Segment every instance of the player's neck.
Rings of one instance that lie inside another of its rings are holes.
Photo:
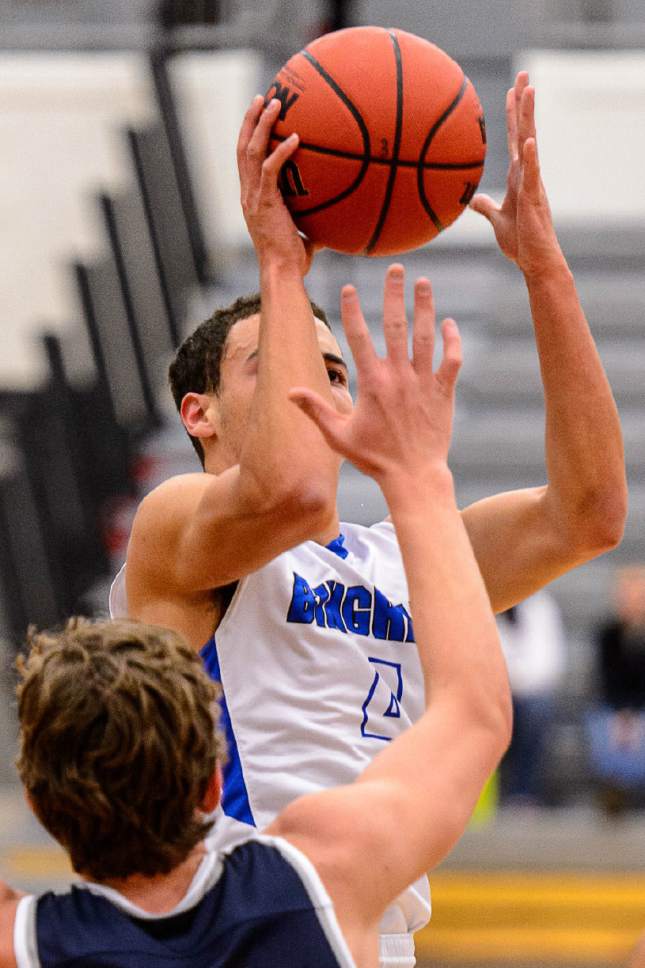
[[[311,540],[322,545],[326,545],[338,538],[340,531],[340,525],[338,511],[336,507],[334,507],[327,520],[321,528],[319,532],[311,536]]]
[[[133,904],[150,914],[164,914],[174,909],[185,896],[190,886],[205,853],[204,845],[200,844],[186,859],[169,873],[152,876],[135,875],[125,878],[117,878],[99,882],[104,886],[116,891]]]
[[[217,476],[221,474],[230,468],[234,467],[238,462],[233,456],[225,452],[221,445],[203,447],[205,452],[203,469],[207,473]]]

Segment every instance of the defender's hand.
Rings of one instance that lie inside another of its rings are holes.
[[[307,388],[293,388],[288,395],[317,425],[331,447],[382,484],[390,473],[404,472],[411,477],[421,476],[428,468],[445,465],[450,444],[456,380],[461,363],[461,346],[459,333],[454,320],[445,320],[442,326],[444,346],[443,360],[435,373],[432,368],[435,331],[435,312],[431,286],[427,279],[421,278],[416,282],[412,358],[408,354],[408,329],[405,312],[403,266],[393,264],[387,272],[384,295],[384,332],[387,350],[385,360],[377,356],[353,286],[343,287],[341,308],[344,329],[356,364],[358,383],[358,401],[351,416],[340,414],[317,394]]]
[[[478,194],[472,199],[471,208],[485,216],[492,225],[500,250],[528,276],[539,275],[563,264],[563,257],[554,229],[547,196],[541,179],[537,149],[534,109],[535,101],[535,89],[529,86],[528,72],[519,72],[513,87],[507,93],[506,112],[509,164],[506,195],[500,207],[488,195]]]
[[[317,246],[299,234],[279,190],[278,179],[282,166],[298,147],[298,136],[294,133],[267,156],[270,132],[280,112],[280,102],[274,98],[265,109],[262,95],[256,95],[247,111],[239,135],[237,147],[237,159],[241,190],[241,202],[245,220],[259,260],[273,259],[285,264],[296,264],[304,276],[308,271]]]

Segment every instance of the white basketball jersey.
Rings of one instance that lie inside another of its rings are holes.
[[[352,782],[381,749],[423,714],[425,703],[423,678],[415,642],[404,569],[393,525],[387,521],[368,527],[343,523],[341,536],[326,547],[310,540],[288,551],[239,581],[235,594],[213,638],[201,651],[207,670],[223,685],[223,723],[227,736],[230,760],[225,773],[223,811],[228,815],[263,828],[289,803],[305,793]],[[416,931],[430,916],[429,894],[425,879],[401,900],[406,925],[393,923],[390,931]],[[124,575],[120,572],[110,593],[111,614],[125,614]]]

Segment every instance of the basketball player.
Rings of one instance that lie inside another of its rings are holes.
[[[460,351],[459,333],[453,321],[444,322],[444,358],[436,374],[432,371],[434,317],[429,282],[417,282],[413,359],[409,359],[400,272],[387,277],[386,360],[376,356],[353,289],[344,291],[346,332],[359,370],[360,394],[354,415],[343,415],[308,387],[293,390],[290,397],[318,424],[329,444],[378,481],[388,502],[400,546],[415,618],[420,672],[427,699],[417,723],[380,752],[352,784],[296,798],[261,835],[244,823],[231,833],[225,850],[203,841],[211,821],[199,813],[213,811],[220,795],[219,756],[213,718],[215,691],[195,654],[175,632],[124,620],[91,625],[72,622],[62,634],[35,636],[19,688],[21,739],[19,769],[32,810],[67,851],[81,883],[65,895],[21,896],[0,883],[0,968],[54,968],[65,965],[108,965],[112,968],[183,968],[377,968],[379,920],[388,904],[413,880],[440,861],[462,832],[484,782],[506,748],[511,732],[511,698],[492,611],[455,499],[447,459]]]
[[[173,389],[186,428],[201,455],[206,473],[173,477],[145,498],[136,515],[125,567],[112,592],[112,612],[179,630],[202,656],[213,677],[222,682],[224,721],[230,753],[222,803],[225,814],[264,827],[296,796],[351,781],[385,744],[423,713],[423,688],[404,572],[393,524],[388,520],[369,528],[339,523],[335,504],[340,460],[317,429],[286,398],[294,384],[315,391],[345,417],[352,411],[346,372],[336,340],[321,318],[314,317],[302,282],[309,255],[278,192],[277,173],[298,142],[294,136],[266,156],[269,133],[280,107],[255,99],[239,133],[238,159],[244,212],[260,265],[261,303],[245,299],[201,326],[182,346],[171,369]],[[481,195],[472,204],[491,221],[502,251],[519,264],[529,291],[546,399],[547,484],[498,495],[465,509],[462,515],[494,610],[505,610],[571,568],[616,545],[622,533],[627,499],[622,442],[616,407],[552,224],[535,151],[534,93],[521,73],[507,99],[510,164],[507,195],[501,207]],[[382,963],[401,968],[414,964],[412,933],[426,922],[430,909],[427,886],[417,885],[383,921]],[[393,270],[385,290],[385,325],[401,320],[400,274]]]

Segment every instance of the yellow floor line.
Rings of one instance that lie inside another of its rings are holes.
[[[608,931],[580,928],[554,931],[550,926],[542,929],[497,929],[477,930],[462,928],[457,931],[429,927],[416,935],[416,948],[420,958],[439,958],[451,962],[485,960],[494,960],[498,963],[535,960],[541,964],[586,964],[602,962],[609,964],[622,964],[637,940],[638,932],[630,931]]]
[[[495,905],[517,904],[534,905],[548,904],[598,906],[602,908],[635,905],[645,908],[645,876],[638,874],[575,874],[567,872],[556,874],[475,871],[466,873],[446,872],[431,875],[432,894],[448,902]]]
[[[519,960],[547,965],[603,963],[607,965],[622,965],[645,926],[645,876],[637,874],[509,872],[505,871],[482,872],[445,871],[432,875],[433,917],[431,924],[416,936],[419,956],[456,964],[465,961],[493,961],[501,965]]]

